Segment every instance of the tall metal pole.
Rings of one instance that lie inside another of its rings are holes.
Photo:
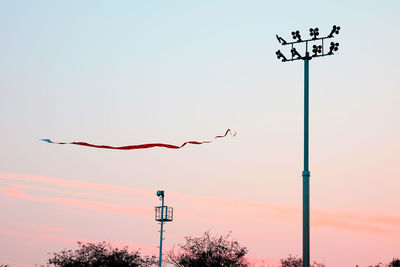
[[[164,213],[163,215],[164,209],[164,194],[161,195],[162,199],[161,216],[161,224],[160,239],[160,243],[159,260],[159,267],[163,266],[162,265],[162,250],[163,234],[163,225]]]
[[[291,58],[287,58],[280,50],[276,51],[277,58],[282,60],[282,62],[287,62],[299,60],[304,60],[304,168],[302,173],[303,181],[303,267],[310,267],[310,188],[309,153],[309,61],[312,58],[334,55],[334,52],[338,51],[339,43],[331,42],[328,53],[324,51],[324,40],[332,38],[340,32],[340,26],[333,25],[330,34],[325,37],[319,37],[319,28],[310,28],[310,33],[311,39],[303,40],[300,34],[300,31],[292,31],[292,38],[296,41],[288,42],[280,36],[276,35],[278,42],[283,45],[291,45]],[[298,52],[294,46],[305,42],[306,48],[306,52],[304,57]],[[321,45],[313,45],[312,50],[313,54],[311,58],[308,51],[308,42],[321,42]]]
[[[303,267],[310,267],[310,209],[309,204],[310,202],[309,197],[310,193],[309,182],[310,174],[308,161],[309,157],[309,52],[307,52],[304,61],[304,169],[302,173],[303,179]]]

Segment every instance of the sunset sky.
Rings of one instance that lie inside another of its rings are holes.
[[[166,205],[174,207],[174,221],[165,226],[165,251],[184,241],[185,235],[198,236],[208,230],[213,236],[228,233],[249,249],[248,259],[258,266],[277,266],[278,260],[291,254],[302,256],[302,222],[303,106],[303,65],[301,61],[283,63],[276,59],[275,51],[279,49],[289,56],[289,48],[281,47],[275,37],[275,33],[291,41],[291,31],[299,30],[305,38],[310,27],[319,27],[321,35],[328,35],[334,24],[341,26],[340,34],[334,39],[341,44],[335,56],[310,60],[310,111],[311,261],[325,262],[328,267],[360,267],[389,261],[400,256],[400,78],[400,0],[378,1],[176,1],[30,1],[6,0],[0,2],[0,208],[0,264],[22,267],[45,264],[51,252],[77,248],[77,241],[90,242],[107,241],[117,247],[128,246],[149,255],[158,255],[159,226],[154,220],[154,206],[161,205],[155,191],[165,189]],[[78,141],[119,146],[157,142],[179,145],[188,140],[207,140],[224,133],[229,127],[238,133],[208,144],[186,146],[178,151],[161,148],[128,151],[108,150],[41,142],[42,137],[62,142]]]

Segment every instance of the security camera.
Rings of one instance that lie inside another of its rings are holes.
[[[158,190],[157,192],[157,196],[164,196],[164,191],[162,190]]]

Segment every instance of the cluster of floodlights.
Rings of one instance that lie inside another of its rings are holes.
[[[318,57],[332,55],[337,51],[338,51],[339,43],[331,42],[329,47],[329,51],[327,52],[324,51],[324,40],[326,39],[333,38],[335,34],[339,34],[340,28],[339,26],[334,25],[329,35],[325,37],[317,37],[320,35],[319,28],[310,28],[309,32],[310,32],[311,39],[303,40],[302,39],[299,31],[294,31],[291,33],[294,40],[296,40],[292,42],[288,42],[280,36],[276,35],[277,40],[283,45],[291,45],[291,58],[289,59],[284,56],[279,49],[276,53],[277,58],[282,60],[283,62],[287,61],[291,61],[305,59],[310,59],[313,57]],[[303,56],[298,52],[294,46],[294,44],[301,43],[306,42],[306,52],[307,52],[305,56]],[[312,50],[312,56],[307,57],[308,51],[308,43],[313,41],[321,41],[321,44],[317,45],[313,45]]]

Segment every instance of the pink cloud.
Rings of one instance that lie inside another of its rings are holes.
[[[2,188],[1,191],[6,194],[13,197],[24,199],[37,201],[44,202],[64,204],[93,209],[121,213],[128,214],[132,214],[138,216],[151,216],[151,213],[147,209],[110,204],[86,200],[69,198],[64,198],[43,196],[33,195],[24,193],[14,188]]]
[[[363,231],[373,233],[378,233],[399,234],[398,230],[400,226],[400,217],[392,216],[385,216],[365,213],[353,212],[354,213],[335,212],[329,211],[331,212],[316,210],[312,211],[311,223],[316,226],[325,227],[331,227],[354,231]]]
[[[61,232],[65,231],[65,228],[59,227],[53,227],[45,225],[36,225],[35,227],[38,231],[47,232],[53,232],[51,233],[57,232]]]
[[[4,173],[0,173],[0,179],[17,181],[24,181],[37,182],[59,186],[64,187],[68,187],[86,189],[102,191],[116,192],[119,193],[131,193],[135,194],[148,196],[149,195],[154,195],[154,191],[146,190],[109,185],[93,183],[89,182],[56,178],[49,177],[28,175],[22,174]]]
[[[56,178],[20,174],[0,173],[0,179],[12,181],[25,181],[38,183],[40,185],[13,184],[12,187],[2,189],[3,193],[16,198],[38,201],[70,205],[111,212],[130,214],[134,214],[140,216],[151,216],[152,211],[148,209],[112,204],[108,204],[103,202],[79,199],[72,197],[53,197],[23,193],[20,189],[31,189],[65,194],[79,196],[100,196],[89,191],[105,191],[115,193],[113,197],[121,197],[121,194],[147,196],[154,196],[153,190],[147,190],[86,182]],[[241,209],[241,214],[248,218],[266,219],[275,221],[280,223],[284,221],[288,223],[298,221],[297,219],[301,217],[301,207],[289,206],[247,201],[241,201],[229,199],[205,197],[199,196],[190,196],[182,194],[170,193],[170,196],[176,200],[196,208],[188,210],[181,210],[181,214],[188,218],[196,217],[199,221],[217,224],[221,224],[226,223],[221,216],[198,216],[200,210],[204,213],[210,214],[215,213],[219,215],[224,214],[229,216]],[[372,214],[353,212],[337,212],[331,211],[311,210],[311,222],[314,226],[321,227],[328,227],[342,230],[346,230],[374,233],[393,233],[398,234],[400,225],[400,217],[393,216]],[[86,189],[81,193],[67,189],[71,188]],[[41,184],[59,186],[60,189],[49,188]],[[210,205],[214,207],[214,210],[209,210]],[[104,199],[104,193],[100,195]],[[107,198],[113,198],[109,194]],[[243,223],[239,221],[236,223]]]
[[[351,222],[339,219],[333,219],[335,218],[324,216],[326,217],[320,217],[316,219],[312,219],[311,222],[312,226],[318,226],[338,228],[340,229],[354,231],[361,231],[373,233],[393,233],[393,231],[378,226],[360,223],[361,222]]]
[[[24,189],[25,190],[30,190],[46,192],[54,193],[58,194],[89,198],[87,197],[100,197],[104,199],[116,199],[110,194],[106,194],[106,195],[102,192],[92,192],[87,190],[83,191],[80,191],[75,189],[63,188],[64,187],[58,188],[50,187],[46,185],[34,185],[18,183],[12,183],[10,187],[15,188],[20,190]]]

